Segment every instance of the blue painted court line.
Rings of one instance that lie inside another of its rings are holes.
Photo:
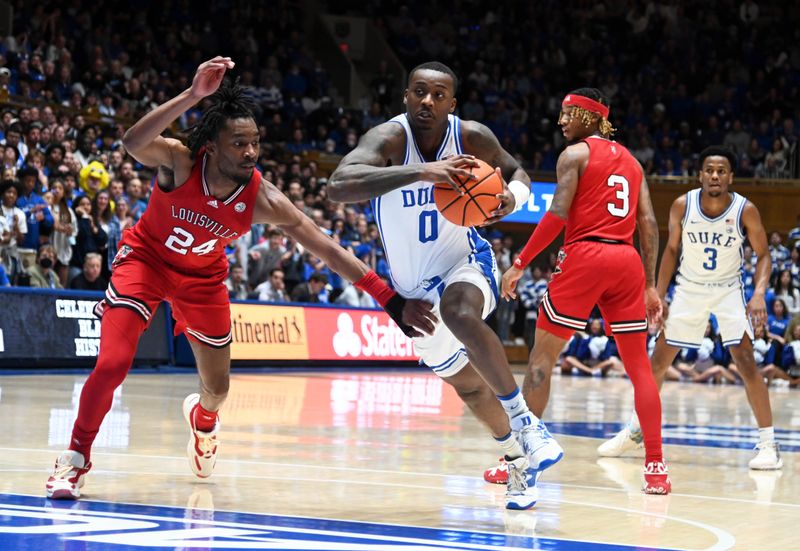
[[[418,551],[422,549],[460,551],[520,551],[524,549],[626,551],[646,548],[542,537],[535,537],[463,530],[430,528],[301,517],[201,510],[197,509],[88,501],[66,502],[13,494],[0,494],[0,550],[39,551],[45,549],[92,551],[176,550],[251,549],[298,551],[322,551],[328,549],[339,551]]]

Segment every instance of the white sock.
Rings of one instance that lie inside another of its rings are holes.
[[[631,415],[628,426],[631,432],[641,431],[641,428],[637,414],[634,409]]]
[[[525,455],[523,450],[516,439],[510,431],[506,436],[499,438],[495,438],[502,449],[505,457],[508,457],[514,459]]]
[[[499,401],[506,412],[509,418],[512,431],[518,431],[524,427],[530,425],[538,424],[539,419],[530,412],[518,386],[511,394],[504,396],[498,396]]]
[[[774,432],[774,428],[771,426],[767,427],[761,428],[758,429],[759,443],[771,443],[775,441]]]

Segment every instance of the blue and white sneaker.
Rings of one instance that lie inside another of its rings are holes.
[[[525,510],[534,506],[538,499],[538,489],[535,484],[529,485],[527,472],[529,463],[527,457],[523,456],[515,459],[505,458],[508,474],[508,479],[506,495],[506,509],[517,510]]]
[[[541,419],[537,425],[528,425],[519,430],[517,434],[518,441],[527,455],[529,462],[529,467],[537,471],[542,471],[552,466],[562,459],[564,454],[564,450],[556,441],[549,432]]]

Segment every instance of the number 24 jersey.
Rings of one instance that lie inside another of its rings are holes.
[[[130,246],[135,253],[166,264],[177,271],[194,275],[204,274],[217,276],[228,273],[228,264],[225,254],[225,246],[250,230],[257,196],[263,176],[255,169],[248,183],[237,187],[226,199],[219,199],[213,196],[205,179],[206,155],[201,149],[190,175],[184,184],[171,191],[165,191],[155,185],[148,206],[138,223],[124,233],[121,244]]]

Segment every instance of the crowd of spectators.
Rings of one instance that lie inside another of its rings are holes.
[[[583,86],[599,87],[611,100],[611,121],[618,130],[616,136],[643,163],[647,174],[688,176],[696,172],[696,154],[708,145],[731,145],[739,157],[738,175],[768,178],[798,177],[798,126],[800,119],[800,9],[795,2],[732,0],[647,0],[562,2],[555,0],[498,3],[425,1],[341,0],[328,2],[329,9],[354,15],[370,14],[406,67],[434,59],[447,63],[459,76],[460,116],[485,122],[505,146],[533,170],[553,171],[563,138],[555,125],[564,93]]]

